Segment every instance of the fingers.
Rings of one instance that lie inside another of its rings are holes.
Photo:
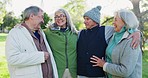
[[[134,49],[138,47],[140,44],[140,40],[137,38],[133,38],[133,39],[130,46]]]
[[[137,48],[140,42],[138,41],[134,41],[136,42],[132,41],[131,46],[133,49]]]
[[[48,52],[44,52],[44,57],[46,61],[49,57],[49,53]]]
[[[129,35],[127,39],[129,39],[133,37],[133,34]]]
[[[94,65],[92,66],[94,67],[99,66],[96,64]]]
[[[90,59],[91,59],[90,62],[94,64],[91,66],[97,66],[102,67],[102,63],[104,60],[103,56],[102,59],[98,58],[98,57],[93,55]]]
[[[131,43],[131,47],[134,48],[136,42],[134,38]]]
[[[129,35],[128,39],[131,38],[133,39],[130,46],[134,49],[138,47],[140,44],[140,40],[141,36],[140,38],[140,32],[136,32],[132,33],[131,35]]]
[[[98,56],[93,55],[92,57],[94,57],[96,59],[101,59],[97,57]]]
[[[89,62],[97,64],[97,62],[95,61],[91,61]]]
[[[98,59],[93,57],[89,58],[94,61],[97,61]]]
[[[99,65],[98,61],[89,61],[94,64],[92,65],[93,67],[98,66],[99,66],[98,63]]]

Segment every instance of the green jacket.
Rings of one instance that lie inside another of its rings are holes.
[[[76,56],[77,58],[76,53],[76,46],[77,38],[77,34],[73,33],[69,30],[64,31],[66,32],[62,32],[59,30],[52,30],[48,28],[48,29],[45,30],[45,34],[48,42],[50,46],[53,53],[53,55],[55,59],[57,66],[59,77],[60,78],[62,78],[64,71],[67,68],[65,67],[69,68],[71,74],[73,78],[76,78],[77,77],[76,66],[76,60],[77,62]]]

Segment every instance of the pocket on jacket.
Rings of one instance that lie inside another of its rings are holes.
[[[15,69],[15,74],[18,75],[23,75],[32,74],[37,72],[37,67],[35,66],[32,66],[28,67],[19,67]]]

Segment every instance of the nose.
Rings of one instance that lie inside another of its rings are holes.
[[[44,19],[43,20],[42,18],[41,23],[44,23]]]
[[[57,17],[54,19],[59,20],[61,19],[61,17]]]
[[[114,21],[112,24],[114,25]]]
[[[86,22],[88,21],[84,20],[84,24],[86,24]]]
[[[114,20],[112,24],[113,24],[114,26],[115,22]]]

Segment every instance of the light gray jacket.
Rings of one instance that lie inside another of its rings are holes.
[[[132,49],[132,47],[130,45],[132,41],[132,39],[128,39],[126,38],[130,35],[128,34],[130,33],[126,32],[121,40],[113,50],[112,55],[112,63],[105,63],[105,65],[103,67],[104,71],[106,71],[106,72],[111,74],[112,76],[112,78],[142,78],[142,53],[140,47],[136,48],[137,49]]]
[[[18,25],[10,31],[8,37],[7,35],[6,46],[6,56],[8,64],[9,74],[10,72],[10,78],[43,78],[42,74],[41,63],[44,63],[45,61],[44,57],[44,53],[37,50],[36,46],[31,35],[27,29],[24,26]],[[52,52],[50,48],[50,47],[47,42],[44,34],[42,30],[41,31],[41,32],[43,36],[45,43],[45,44],[50,55],[50,57],[53,69],[54,77],[54,78],[58,78],[58,76],[56,64],[52,54]]]

